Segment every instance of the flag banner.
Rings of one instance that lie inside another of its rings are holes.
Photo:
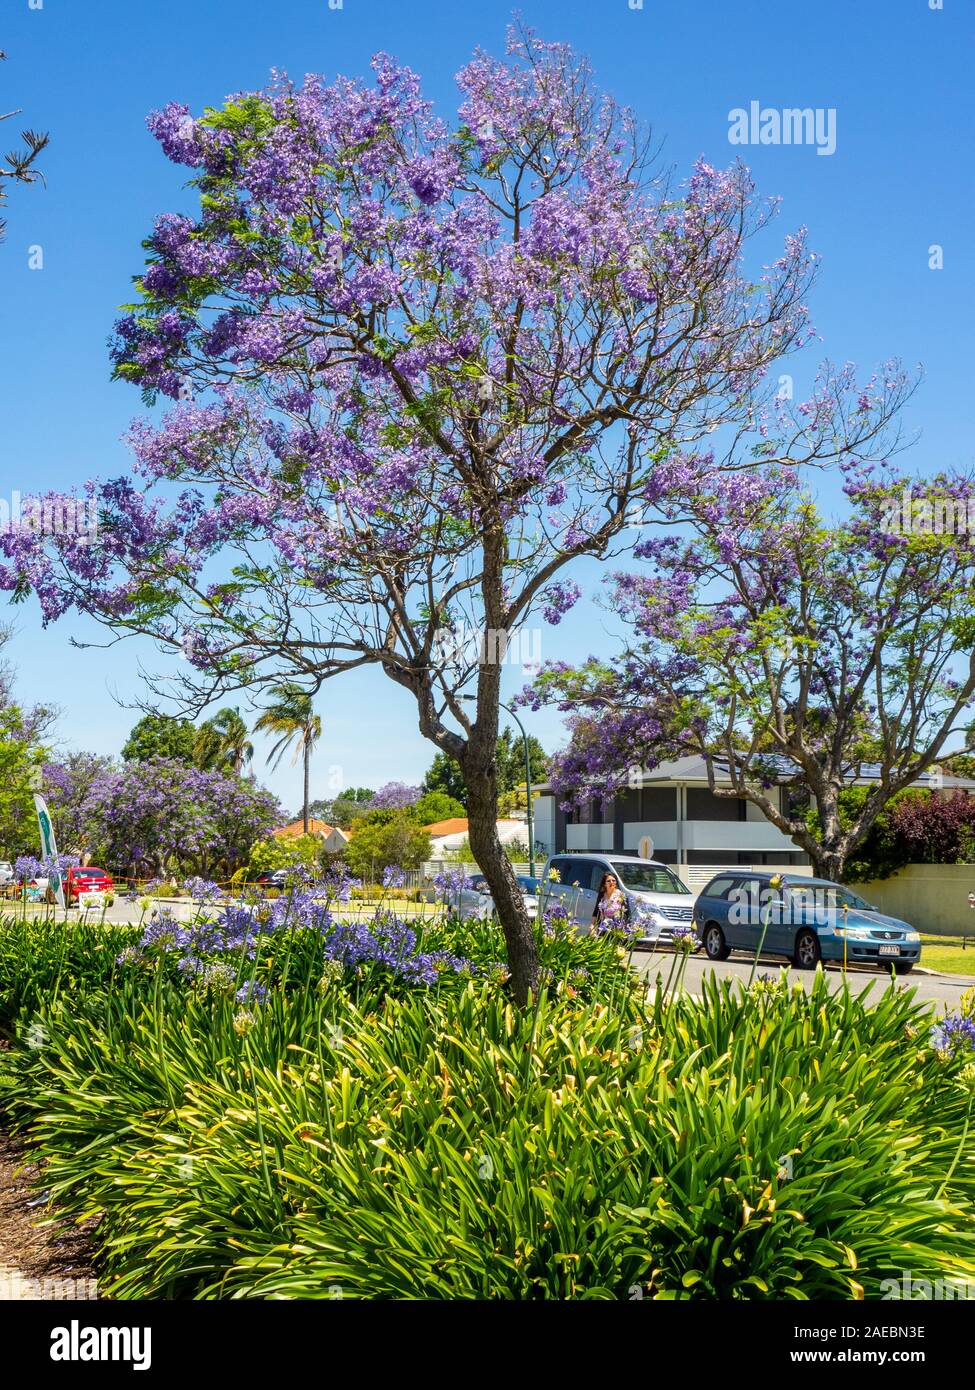
[[[52,885],[56,902],[59,907],[64,908],[65,904],[62,881],[57,866],[58,860],[56,844],[52,821],[45,799],[39,794],[35,793],[33,798],[37,815],[41,844],[41,858],[50,861],[55,867]]]

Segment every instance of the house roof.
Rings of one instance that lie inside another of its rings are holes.
[[[302,817],[282,827],[277,828],[272,832],[275,837],[282,838],[304,834],[304,822]],[[328,838],[337,828],[317,819],[309,818],[308,825],[308,833]],[[339,830],[340,835],[346,833]]]
[[[697,754],[659,763],[655,768],[641,770],[640,785],[657,783],[697,783],[708,786],[708,771],[705,759]],[[975,793],[975,779],[955,776],[943,772],[937,777],[930,771],[921,775],[911,784],[917,788],[959,790]],[[869,785],[880,780],[880,764],[863,763],[857,776],[847,776],[846,785]],[[715,781],[719,784],[728,784],[731,780],[726,770],[715,765]],[[783,782],[795,772],[785,760],[777,760]],[[552,787],[548,783],[533,788],[543,794],[552,794]]]
[[[426,825],[422,828],[432,836],[445,836],[458,833],[467,833],[469,828],[468,817],[456,817]]]

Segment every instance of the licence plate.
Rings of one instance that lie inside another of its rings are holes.
[[[902,953],[899,945],[880,945],[878,953],[881,956],[898,956]]]

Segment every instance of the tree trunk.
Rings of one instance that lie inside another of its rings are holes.
[[[309,832],[310,776],[310,746],[306,741],[304,750],[303,813],[303,831],[306,836]]]
[[[535,932],[510,861],[506,855],[497,832],[497,770],[495,762],[496,739],[482,741],[482,746],[469,744],[461,765],[466,781],[470,848],[487,881],[504,934],[513,995],[518,1005],[525,1005],[538,990],[539,968]]]
[[[834,882],[841,882],[845,860],[845,856],[834,850],[821,846],[815,852],[810,851],[814,876]]]

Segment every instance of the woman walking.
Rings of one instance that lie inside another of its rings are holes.
[[[602,877],[591,922],[592,930],[603,931],[618,929],[624,925],[627,917],[627,904],[616,877],[608,871]]]

